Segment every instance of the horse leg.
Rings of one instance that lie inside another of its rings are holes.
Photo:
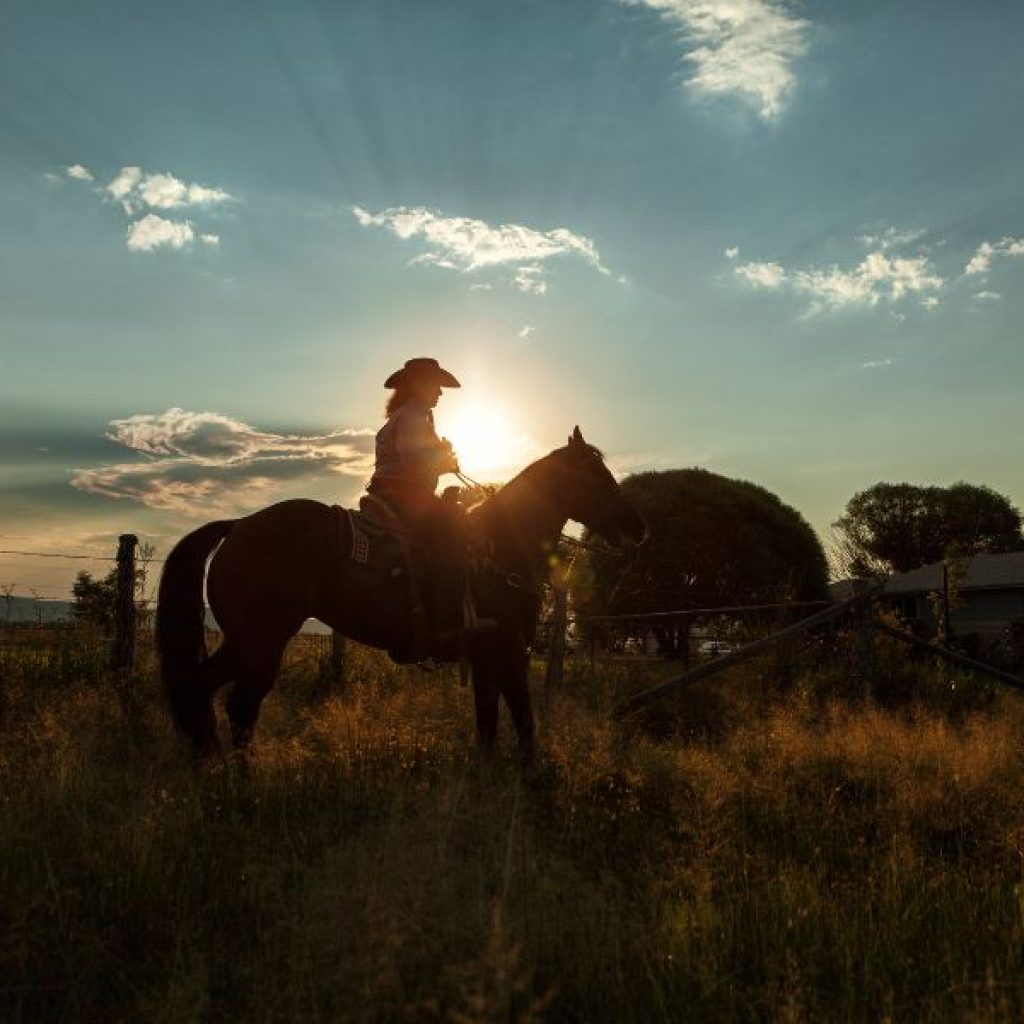
[[[244,659],[239,658],[235,684],[227,700],[227,711],[230,724],[233,746],[238,750],[245,750],[251,742],[262,702],[272,687],[279,670],[286,643],[266,644],[257,649],[249,649]]]
[[[501,693],[512,717],[518,738],[520,756],[524,762],[532,761],[535,754],[535,726],[529,689],[529,656],[523,644],[517,641],[514,648],[509,650],[503,663],[500,679]]]
[[[496,669],[492,659],[480,657],[473,659],[472,674],[476,723],[479,741],[482,749],[489,754],[494,750],[497,738],[499,693]]]
[[[235,665],[230,646],[225,642],[210,656],[201,662],[198,669],[197,690],[194,713],[195,717],[195,727],[194,746],[199,756],[206,756],[218,753],[220,748],[213,702],[213,697],[217,690],[231,680],[235,674]]]

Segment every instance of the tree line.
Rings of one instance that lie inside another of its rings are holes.
[[[950,557],[1024,550],[1021,515],[1008,498],[985,486],[960,482],[947,487],[879,482],[853,496],[833,526],[828,557],[815,531],[798,511],[760,486],[696,468],[634,474],[621,481],[622,491],[649,523],[649,543],[624,557],[595,551],[578,561],[571,578],[574,603],[581,614],[637,614],[667,610],[822,600],[828,597],[829,562],[833,576],[861,578],[903,572]],[[76,620],[110,631],[115,617],[116,569],[101,578],[80,571],[73,587],[73,612]],[[145,544],[141,549],[136,590],[142,598],[153,548]]]
[[[626,558],[595,551],[575,573],[572,587],[576,608],[583,614],[641,614],[654,611],[818,600],[827,598],[830,567],[832,576],[862,578],[903,572],[947,558],[1024,550],[1021,515],[1008,498],[985,486],[960,482],[948,487],[879,482],[852,497],[833,526],[828,557],[816,533],[800,513],[763,487],[695,468],[635,474],[622,481],[622,491],[648,521],[651,540]]]

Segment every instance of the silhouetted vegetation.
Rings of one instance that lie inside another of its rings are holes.
[[[117,584],[117,572],[116,567],[100,579],[85,571],[80,571],[77,575],[72,587],[73,600],[72,613],[74,619],[77,623],[99,628],[106,636],[112,632],[115,616]]]
[[[1008,498],[987,487],[960,482],[949,487],[894,484],[880,482],[852,497],[834,527],[837,540],[834,558],[842,575],[861,576],[893,572],[901,573],[939,561],[952,552],[961,557],[1024,549],[1021,515]]]
[[[577,587],[577,606],[586,611],[615,614],[799,600],[814,600],[826,597],[826,562],[819,540],[801,514],[761,486],[696,469],[636,474],[621,482],[622,493],[647,520],[650,534],[647,544],[625,559],[598,554],[592,559],[590,587]]]

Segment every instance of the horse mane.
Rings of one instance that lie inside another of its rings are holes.
[[[468,510],[468,514],[473,517],[485,515],[488,510],[499,508],[507,502],[509,490],[514,494],[524,484],[531,483],[533,478],[569,452],[573,445],[569,444],[555,449],[530,463],[514,476],[485,497],[472,505]],[[605,457],[603,451],[585,441],[581,447],[594,457],[603,462]]]

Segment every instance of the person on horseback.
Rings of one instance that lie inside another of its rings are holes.
[[[459,472],[458,461],[450,442],[436,434],[432,415],[444,388],[460,388],[460,382],[433,358],[418,357],[408,360],[403,367],[390,375],[383,385],[393,391],[386,405],[386,422],[376,435],[375,469],[367,489],[369,494],[384,500],[408,526],[426,554],[428,602],[432,616],[435,641],[440,655],[453,656],[466,626],[464,608],[467,593],[468,543],[464,512],[458,503],[442,499],[435,494],[440,475]],[[487,629],[493,623],[478,618],[472,625],[473,630]]]

